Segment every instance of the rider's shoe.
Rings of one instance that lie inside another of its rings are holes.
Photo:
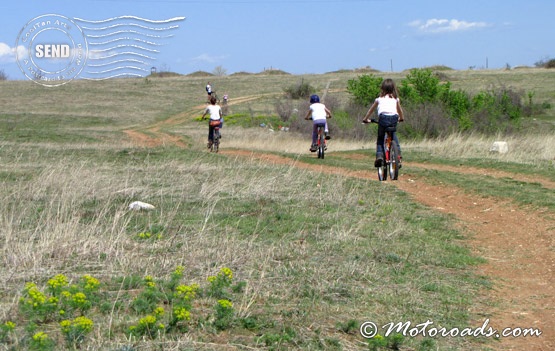
[[[331,139],[331,135],[330,137],[329,132],[325,132],[325,140],[330,140]]]
[[[375,162],[374,164],[376,168],[382,167],[383,163],[383,159],[381,158],[376,158]]]
[[[312,144],[310,148],[311,153],[312,152],[316,152],[317,150],[317,144]]]
[[[210,149],[212,146],[213,142],[211,141],[210,140],[207,144],[207,148]]]

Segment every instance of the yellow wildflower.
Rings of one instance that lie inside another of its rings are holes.
[[[176,307],[173,312],[176,319],[181,321],[186,320],[190,320],[190,312],[184,307]]]
[[[67,277],[61,274],[59,274],[48,280],[47,284],[50,288],[54,290],[62,288],[67,286],[69,282]]]
[[[34,334],[32,338],[34,338],[32,339],[39,342],[46,341],[48,339],[48,335],[46,333],[42,332],[38,332]]]
[[[100,283],[97,279],[89,275],[85,275],[81,278],[84,280],[85,284],[84,289],[87,290],[95,290],[99,287]]]
[[[222,269],[221,267],[220,273],[222,274],[231,280],[232,280],[233,276],[233,273],[231,269],[227,267],[223,267]]]
[[[218,303],[222,308],[231,309],[233,306],[232,302],[226,299],[222,299],[217,301],[219,302]]]

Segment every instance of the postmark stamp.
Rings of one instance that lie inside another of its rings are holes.
[[[18,51],[16,57],[18,65],[25,76],[36,83],[49,87],[59,86],[68,83],[80,74],[86,64],[88,47],[87,39],[81,28],[71,19],[62,15],[54,14],[47,14],[32,18],[21,30],[16,41],[16,47],[22,46],[25,50]]]

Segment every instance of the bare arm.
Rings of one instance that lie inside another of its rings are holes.
[[[397,100],[397,112],[399,116],[399,121],[404,121],[404,113],[400,104],[399,100]]]
[[[366,114],[363,119],[363,121],[369,121],[369,120],[371,116],[374,112],[378,105],[378,103],[379,102],[375,101],[370,108]]]
[[[312,111],[313,110],[309,110],[306,115],[305,118],[305,120],[307,120],[311,119]]]
[[[327,114],[327,118],[332,118],[332,115],[330,110],[326,107],[325,110]]]

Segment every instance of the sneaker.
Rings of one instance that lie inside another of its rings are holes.
[[[312,152],[316,152],[317,150],[317,146],[316,144],[312,144],[310,148],[311,153]]]
[[[212,146],[213,142],[211,141],[210,140],[207,144],[207,148],[210,149]]]
[[[325,140],[330,140],[331,139],[331,135],[330,137],[329,132],[325,132]]]
[[[376,159],[374,164],[376,168],[382,167],[383,163],[383,159],[382,158],[378,158]]]

